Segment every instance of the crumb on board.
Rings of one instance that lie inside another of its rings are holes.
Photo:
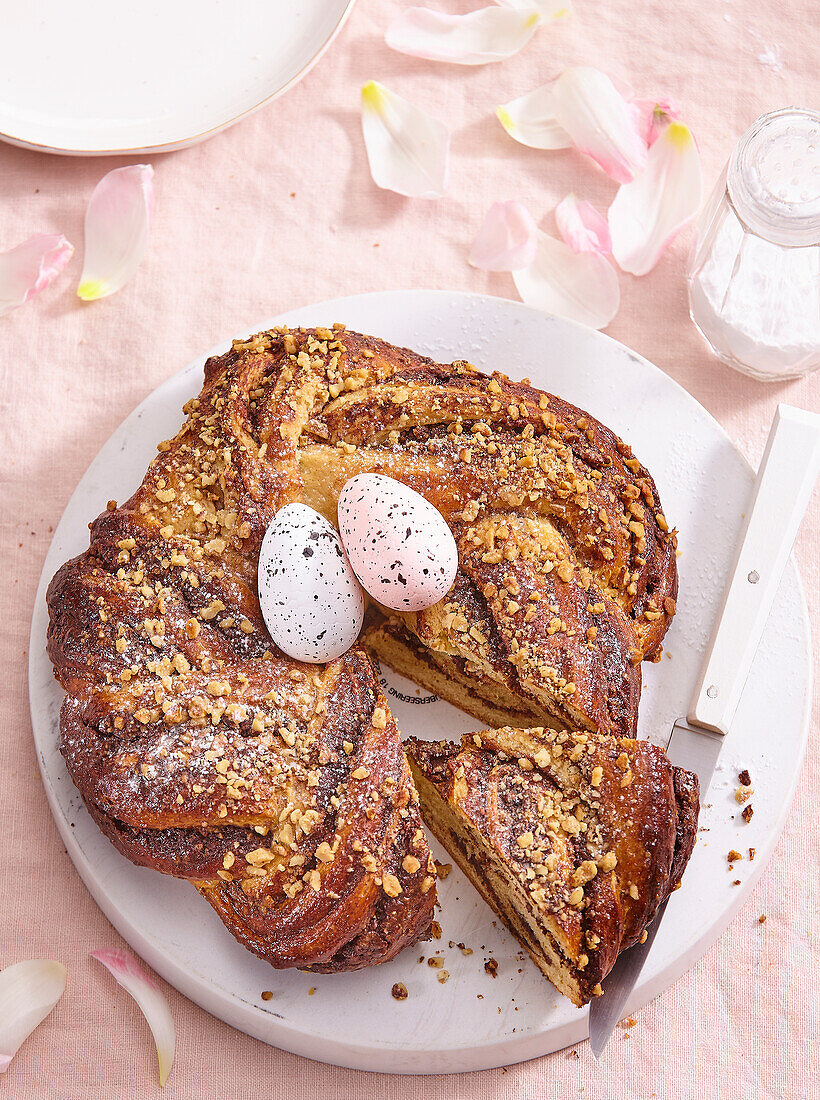
[[[312,996],[315,992],[316,991],[316,987],[310,987],[307,994]]]
[[[442,935],[442,931],[441,926],[439,922],[433,919],[430,926],[430,931],[432,938],[437,939],[441,939]]]
[[[498,963],[496,959],[492,957],[489,958],[484,961],[484,970],[493,978],[497,978],[498,968]]]
[[[437,979],[439,983],[443,984],[447,982],[450,976],[449,972],[445,968],[437,975]]]
[[[751,820],[754,812],[751,804],[747,804],[742,811],[741,815],[745,822],[748,824]]]
[[[738,804],[742,805],[748,801],[754,792],[753,793],[753,788],[741,786],[735,790],[735,800]]]
[[[269,990],[266,990],[261,992],[261,997],[263,1001],[267,1001],[271,1000],[273,996],[273,992]]]
[[[749,847],[748,851],[748,855],[749,861],[753,861],[755,859],[756,851],[755,847]]]
[[[435,867],[438,878],[442,880],[446,879],[452,870],[452,864],[448,863],[442,863],[436,860],[435,861]]]
[[[427,962],[429,967],[440,969],[444,966],[444,958],[439,956],[438,956],[428,958]]]
[[[391,996],[395,999],[400,1001],[408,999],[408,992],[406,986],[401,982],[395,982],[391,989]]]
[[[765,914],[761,914],[758,919],[759,924],[763,924],[766,922],[767,918]]]
[[[731,849],[727,855],[727,859],[730,864],[742,860],[742,854],[734,849]]]
[[[748,769],[742,769],[738,774],[738,779],[741,784],[745,786],[750,786],[752,781],[751,782],[751,778],[750,773]]]

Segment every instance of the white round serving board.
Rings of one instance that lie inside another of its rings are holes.
[[[409,948],[391,963],[354,973],[328,976],[273,969],[240,946],[189,884],[128,863],[104,838],[85,811],[57,749],[61,694],[45,652],[45,587],[61,562],[88,546],[88,522],[113,498],[125,500],[138,485],[159,441],[176,433],[182,404],[201,389],[203,356],[161,385],[126,419],[101,450],[78,486],[53,537],[37,596],[30,647],[30,690],[33,726],[45,788],[65,846],[99,906],[130,945],[171,984],[209,1012],[265,1042],[320,1060],[356,1068],[404,1073],[435,1073],[481,1069],[521,1061],[584,1040],[588,1033],[587,1010],[578,1010],[552,988],[455,868],[440,885],[442,939]],[[645,665],[639,732],[665,745],[674,719],[685,711],[754,479],[750,468],[711,416],[679,386],[654,366],[604,335],[507,300],[431,290],[364,294],[295,310],[264,324],[327,325],[337,321],[446,361],[467,357],[486,372],[497,369],[563,395],[600,418],[631,444],[656,478],[666,514],[680,529],[680,599],[661,663]],[[806,745],[811,689],[810,637],[806,606],[797,572],[789,563],[734,723],[700,817],[703,830],[679,892],[675,893],[627,1010],[634,1011],[665,989],[707,950],[742,903],[772,854],[785,820]],[[481,725],[389,672],[385,689],[404,735],[454,738]],[[749,768],[755,788],[753,820],[745,825],[733,795],[742,768]],[[416,960],[437,951],[443,953],[450,981],[438,983],[438,971]],[[756,859],[727,870],[727,851],[756,848]],[[390,987],[400,980],[409,990],[406,1002],[393,1000]],[[491,955],[499,964],[493,979],[482,965]],[[474,953],[466,957],[448,941],[464,942]],[[434,843],[436,858],[450,860]]]
[[[0,0],[0,138],[18,145],[56,153],[94,155],[170,151],[198,142],[235,122],[286,90],[306,74],[330,43],[354,5],[354,0],[143,0],[125,3],[114,0],[84,0],[79,5],[60,0]]]

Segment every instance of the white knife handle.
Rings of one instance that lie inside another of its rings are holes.
[[[689,721],[726,735],[736,709],[785,567],[810,498],[820,466],[820,415],[780,404],[777,408],[748,508],[745,526],[689,710]]]

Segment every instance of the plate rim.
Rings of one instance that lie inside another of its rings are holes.
[[[416,1075],[467,1072],[519,1063],[585,1040],[588,1036],[588,1008],[560,1025],[483,1047],[480,1063],[469,1057],[477,1048],[467,1045],[429,1048],[429,1056],[437,1063],[421,1070],[415,1061],[420,1053],[412,1048],[388,1047],[382,1042],[352,1044],[322,1034],[322,1058],[317,1059],[311,1049],[318,1036],[222,987],[203,975],[193,976],[148,933],[142,931],[96,886],[89,861],[63,814],[45,768],[45,762],[35,739],[38,763],[51,813],[74,865],[95,902],[117,931],[162,977],[200,1008],[260,1041],[321,1062],[364,1071]],[[771,833],[772,843],[768,856],[758,862],[735,896],[691,950],[682,953],[653,979],[635,988],[624,1013],[636,1012],[675,981],[706,953],[730,923],[766,869],[790,813],[809,736],[814,675],[812,635],[804,584],[792,555],[786,568],[794,577],[802,620],[807,627],[804,642],[807,670],[799,733],[800,746],[790,784]],[[29,650],[29,681],[32,728],[35,723],[32,688],[35,658],[43,639],[41,626],[46,588],[49,582],[45,567],[64,515],[82,481],[97,458],[127,420],[133,416],[165,386],[187,372],[203,367],[205,360],[231,344],[232,336],[192,359],[157,385],[127,414],[98,449],[75,486],[57,525],[43,564],[33,610]],[[427,296],[497,302],[543,316],[543,312],[515,300],[493,295],[447,290],[414,288],[369,292],[329,299],[285,310],[252,331],[262,331],[306,310],[343,308],[343,304],[368,298]],[[601,337],[663,377],[712,422],[725,442],[736,452],[751,477],[755,471],[718,420],[678,382],[650,360],[609,335],[570,320],[546,315],[563,325]],[[409,1055],[415,1064],[384,1069],[384,1058],[400,1059]],[[235,1018],[228,1021],[219,1006],[229,1002]],[[557,1039],[558,1046],[551,1042],[545,1049],[544,1039],[547,1034]]]
[[[141,146],[130,146],[114,148],[78,148],[65,145],[53,145],[30,141],[19,135],[0,130],[0,141],[13,146],[31,151],[61,156],[96,157],[131,155],[150,155],[174,152],[200,143],[233,126],[284,95],[305,77],[326,53],[350,17],[357,0],[346,0],[345,6],[336,23],[320,47],[301,69],[280,86],[249,107],[229,119],[195,134],[159,143]]]

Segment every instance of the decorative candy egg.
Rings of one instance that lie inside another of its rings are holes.
[[[258,592],[261,611],[272,640],[287,655],[304,662],[321,663],[332,660],[344,653],[358,638],[364,618],[364,596],[344,552],[338,533],[324,517],[309,506],[294,502],[280,509],[267,529],[261,545],[258,567]]]
[[[338,501],[339,530],[350,563],[364,589],[381,604],[394,610],[415,611],[429,607],[441,600],[451,588],[457,572],[458,558],[455,540],[442,514],[420,494],[396,480],[380,474],[364,473],[351,478],[343,488]]]

